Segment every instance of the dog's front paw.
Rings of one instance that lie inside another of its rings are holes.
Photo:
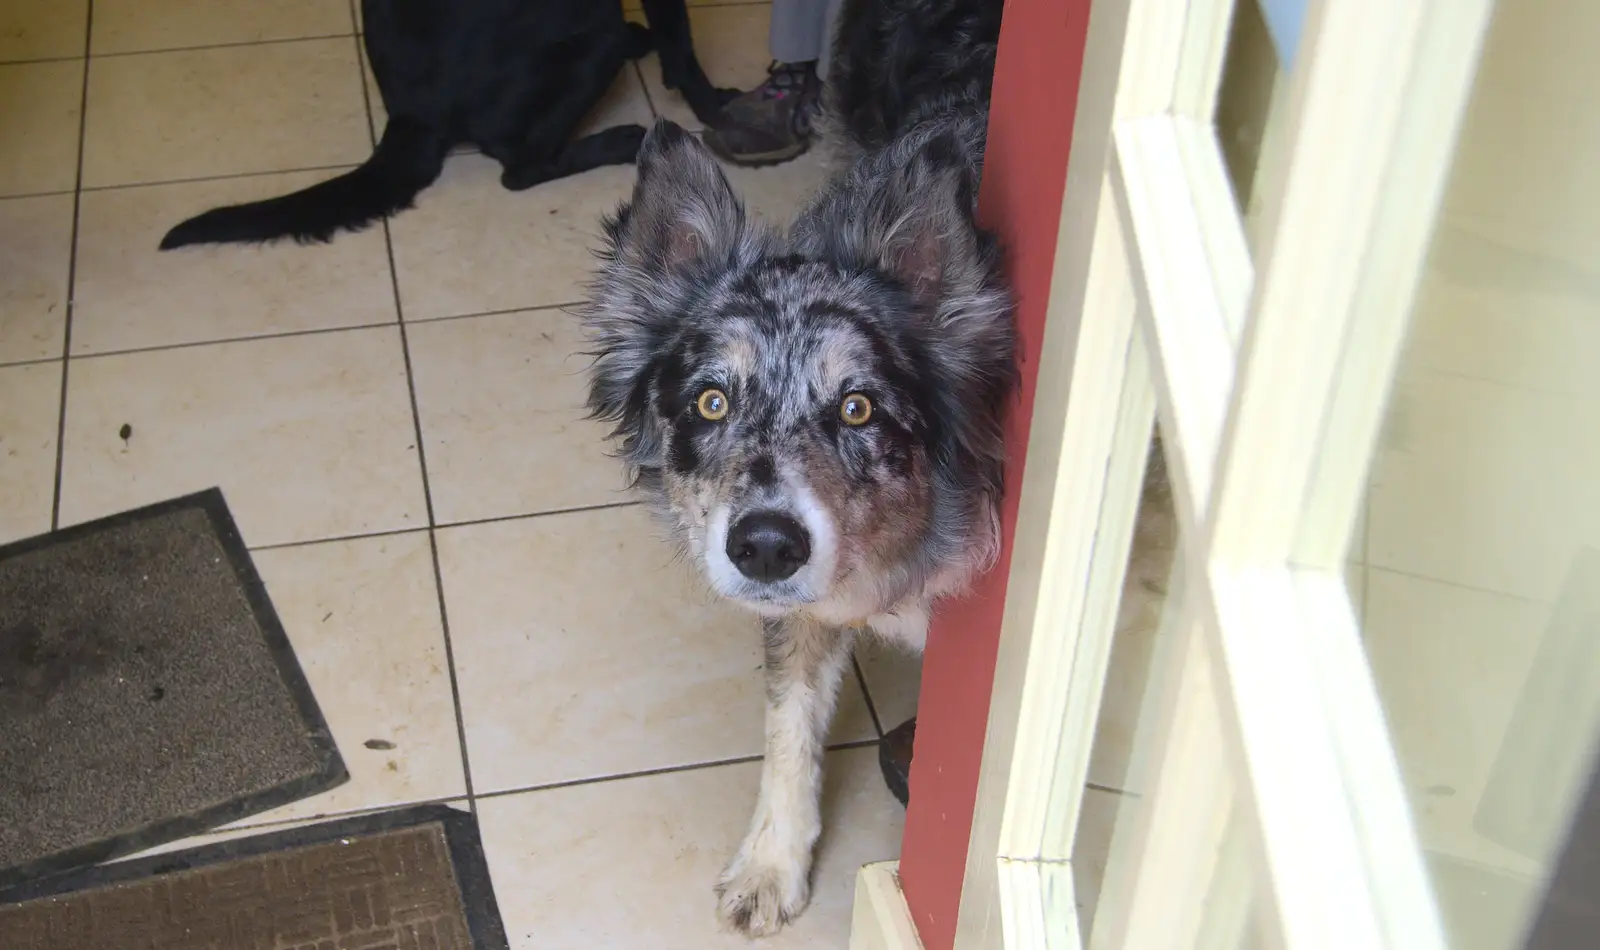
[[[774,935],[804,910],[809,898],[809,883],[806,869],[802,866],[745,861],[741,853],[724,873],[717,886],[719,919],[724,926],[748,937],[760,937]]]

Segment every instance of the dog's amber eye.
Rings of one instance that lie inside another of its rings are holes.
[[[845,423],[852,426],[858,426],[863,425],[870,420],[872,413],[872,404],[868,397],[860,393],[853,393],[844,397],[840,405],[840,416]]]
[[[725,393],[719,389],[711,388],[701,393],[696,404],[697,410],[701,417],[709,421],[719,421],[726,417],[729,411],[729,402]]]

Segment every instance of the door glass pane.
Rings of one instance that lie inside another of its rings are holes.
[[[1499,3],[1489,32],[1378,446],[1350,559],[1364,639],[1451,944],[1457,950],[1509,950],[1518,945],[1556,855],[1600,736],[1600,112],[1599,4],[1541,0]]]
[[[1247,234],[1255,246],[1261,213],[1260,195],[1270,185],[1277,166],[1274,148],[1279,145],[1287,80],[1258,0],[1235,0],[1218,94],[1215,117],[1216,135],[1240,214],[1244,217]]]
[[[1090,774],[1091,786],[1080,821],[1073,862],[1078,871],[1080,929],[1092,947],[1116,948],[1127,945],[1119,923],[1126,918],[1134,874],[1141,868],[1140,857],[1154,774],[1168,743],[1163,724],[1173,703],[1183,657],[1181,544],[1159,440],[1152,446],[1117,621],[1117,627]]]
[[[1222,843],[1204,907],[1198,938],[1195,943],[1196,950],[1262,950],[1265,946],[1257,913],[1259,897],[1248,814],[1236,804]]]

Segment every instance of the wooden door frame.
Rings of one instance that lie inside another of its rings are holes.
[[[902,897],[928,950],[952,950],[962,889],[990,701],[1032,413],[1042,362],[1041,347],[1054,277],[1060,199],[1065,183],[1091,0],[1006,0],[995,73],[979,213],[980,221],[998,233],[1007,251],[1007,275],[1018,296],[1020,395],[1007,422],[1006,443],[1008,463],[1002,557],[994,570],[979,580],[969,596],[942,605],[934,619],[925,653],[911,784],[916,789],[907,814],[900,868],[905,883]],[[873,894],[900,893],[899,876],[882,878],[894,885],[874,888]]]
[[[1122,917],[1146,935],[1104,942],[1117,947],[1188,933],[1171,946],[1188,946],[1214,881],[1221,838],[1236,803],[1248,817],[1251,861],[1265,889],[1268,944],[1289,947],[1432,947],[1441,940],[1398,776],[1338,569],[1474,68],[1491,0],[1322,0],[1311,5],[1306,44],[1287,88],[1286,158],[1266,187],[1258,282],[1241,216],[1232,208],[1211,122],[1230,0],[1096,0],[1056,248],[1057,274],[1040,361],[1062,372],[1041,379],[1015,546],[956,945],[962,947],[1068,947],[1084,939],[1076,930],[1069,863],[1153,410],[1159,405],[1187,556],[1199,591],[1181,611],[1192,657],[1165,712],[1172,729],[1152,794],[1154,818]]]

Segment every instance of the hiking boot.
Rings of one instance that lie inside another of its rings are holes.
[[[771,165],[788,161],[804,153],[809,147],[812,136],[812,124],[819,107],[821,87],[813,62],[795,63],[772,63],[767,82],[733,100],[725,107],[718,121],[704,132],[704,141],[715,154],[732,163],[749,166]]]

